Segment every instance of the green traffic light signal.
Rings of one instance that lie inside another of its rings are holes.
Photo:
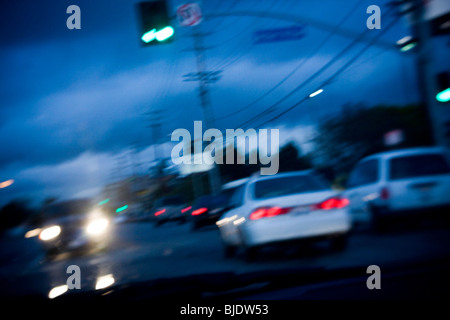
[[[148,43],[152,41],[156,38],[155,33],[156,35],[156,29],[153,29],[145,33],[144,34],[141,38],[142,41],[146,43]]]
[[[159,0],[157,1],[153,1],[141,2],[137,4],[137,10],[140,21],[140,33],[141,45],[146,46],[170,42],[171,39],[174,33],[174,29],[171,24],[167,9],[167,4],[165,0]]]
[[[119,213],[127,209],[128,207],[128,205],[125,205],[116,209],[116,213]]]
[[[405,36],[396,42],[397,46],[399,47],[401,52],[406,52],[412,49],[417,46],[417,40],[411,36]]]
[[[436,96],[436,100],[443,103],[448,102],[450,99],[450,74],[447,72],[442,72],[437,75],[437,86],[438,92]]]
[[[174,29],[170,26],[168,26],[156,32],[156,40],[162,42],[160,41],[164,41],[171,37],[174,33]]]
[[[438,93],[436,96],[437,101],[442,102],[446,102],[450,101],[450,88],[448,88]]]
[[[109,202],[111,200],[108,198],[106,199],[105,199],[99,202],[98,205],[103,205]]]
[[[146,43],[150,43],[151,41],[156,40],[160,42],[164,41],[171,37],[174,33],[174,29],[170,26],[168,26],[158,31],[155,30],[157,29],[153,29],[145,33],[141,38],[142,41]]]

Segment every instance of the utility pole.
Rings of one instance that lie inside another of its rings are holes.
[[[123,154],[116,157],[115,177],[116,182],[120,182],[126,179],[127,175],[126,171],[129,166],[127,162],[127,154]]]
[[[418,47],[417,68],[419,80],[419,84],[421,92],[422,100],[425,105],[434,145],[445,146],[446,143],[443,131],[443,125],[440,107],[435,97],[436,91],[436,76],[433,67],[431,30],[429,22],[425,18],[425,4],[423,0],[412,0],[413,31],[417,39]]]
[[[184,75],[184,81],[197,81],[199,84],[199,95],[206,129],[215,128],[214,117],[209,94],[209,84],[219,80],[221,71],[207,71],[205,51],[207,49],[203,44],[203,40],[204,34],[195,26],[192,34],[194,42],[194,48],[196,59],[197,72]],[[211,193],[216,194],[220,192],[221,184],[220,173],[216,164],[213,164],[212,169],[208,171]],[[202,150],[203,152],[203,145]]]
[[[160,151],[160,147],[161,127],[162,118],[161,115],[161,110],[154,110],[144,114],[149,117],[147,120],[151,123],[146,127],[151,128],[152,141],[152,145],[154,146],[153,154],[156,162],[163,158]]]

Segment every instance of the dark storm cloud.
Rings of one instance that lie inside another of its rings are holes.
[[[0,5],[0,67],[2,71],[0,82],[0,142],[0,177],[19,176],[17,184],[21,191],[38,186],[49,185],[52,189],[69,187],[58,177],[65,170],[81,170],[86,163],[93,163],[96,154],[101,153],[103,162],[133,145],[144,148],[154,141],[143,113],[157,109],[161,110],[162,122],[160,142],[168,142],[170,133],[177,128],[191,128],[193,121],[203,119],[196,82],[182,82],[184,74],[196,71],[195,59],[190,31],[177,26],[174,42],[169,45],[139,48],[134,1],[79,0],[73,1],[22,1],[2,1]],[[222,79],[211,86],[211,102],[217,117],[216,126],[221,129],[233,128],[258,114],[287,94],[337,54],[351,39],[336,35],[300,69],[269,95],[253,106],[223,120],[219,118],[237,112],[263,95],[286,76],[324,40],[328,33],[306,25],[304,38],[294,41],[260,44],[253,43],[253,33],[259,30],[289,26],[290,22],[259,18],[230,16],[222,18],[205,19],[200,27],[208,34],[204,39],[204,45],[212,47],[206,51],[208,69],[222,70]],[[346,102],[365,102],[369,105],[381,103],[409,103],[417,98],[412,94],[406,98],[397,64],[400,59],[398,53],[390,52],[377,56],[381,48],[374,46],[362,59],[330,85],[326,93],[295,109],[270,125],[309,126],[328,114],[335,112]],[[260,10],[303,15],[335,25],[360,1],[354,0],[343,6],[342,1],[202,1],[204,12],[242,10]],[[365,10],[372,2],[364,0],[341,26],[358,33],[364,30],[367,16]],[[278,106],[274,115],[295,103],[331,74],[335,67]],[[74,3],[81,8],[81,30],[67,30],[66,25],[66,8]],[[393,43],[409,31],[400,23],[382,38]],[[181,0],[169,1],[173,12]],[[342,65],[352,55],[347,55],[336,66]],[[406,63],[406,68],[410,68],[413,62],[410,58]],[[271,117],[266,117],[251,125],[256,125]]]
[[[164,109],[179,109],[190,105],[184,105],[188,100],[185,96],[190,94],[190,88],[180,89],[168,99],[160,94],[164,84],[163,77],[149,71],[165,67],[160,64],[129,70],[112,75],[82,81],[35,101],[33,105],[24,113],[15,114],[7,123],[0,127],[0,138],[3,148],[10,151],[2,154],[0,158],[0,167],[15,161],[29,163],[55,163],[72,158],[80,153],[88,150],[95,151],[116,152],[132,143],[150,144],[149,131],[143,114],[152,108],[152,103]],[[148,90],[149,83],[153,83],[154,90]],[[181,125],[178,121],[172,121],[176,125]],[[173,115],[173,111],[163,115]]]
[[[23,0],[17,1],[6,0],[1,2],[0,7],[0,27],[3,31],[0,35],[1,45],[37,44],[43,41],[57,40],[63,42],[70,38],[77,38],[81,39],[90,34],[102,34],[112,32],[116,32],[128,24],[129,19],[134,13],[134,7],[130,5],[130,1],[118,0],[113,3],[110,1],[96,1],[82,0],[70,1],[66,0],[46,1]],[[67,8],[74,4],[78,5],[81,9],[82,15],[82,29],[75,32],[66,28],[66,21],[69,16],[66,12]]]

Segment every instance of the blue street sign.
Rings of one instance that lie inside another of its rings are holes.
[[[274,42],[284,41],[297,40],[305,37],[304,26],[291,26],[289,27],[267,29],[261,30],[254,32],[254,42],[257,44],[261,43]]]

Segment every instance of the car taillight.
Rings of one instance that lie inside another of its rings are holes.
[[[290,210],[290,208],[270,207],[261,207],[263,208],[258,208],[250,214],[249,219],[252,220],[257,220],[263,218],[271,217],[288,213]]]
[[[188,206],[188,207],[182,209],[181,212],[182,213],[184,213],[188,211],[192,208],[192,206]]]
[[[333,197],[313,206],[314,211],[315,210],[324,210],[337,209],[346,207],[350,203],[348,199],[344,198],[337,197]]]
[[[167,209],[163,209],[161,210],[160,210],[156,212],[155,212],[154,216],[157,216],[163,214],[166,210]]]
[[[194,215],[192,216],[199,215],[206,212],[209,209],[205,208],[200,208],[195,210],[190,214]]]
[[[380,191],[380,198],[383,200],[388,200],[390,195],[389,192],[389,191],[387,187],[383,187]]]

